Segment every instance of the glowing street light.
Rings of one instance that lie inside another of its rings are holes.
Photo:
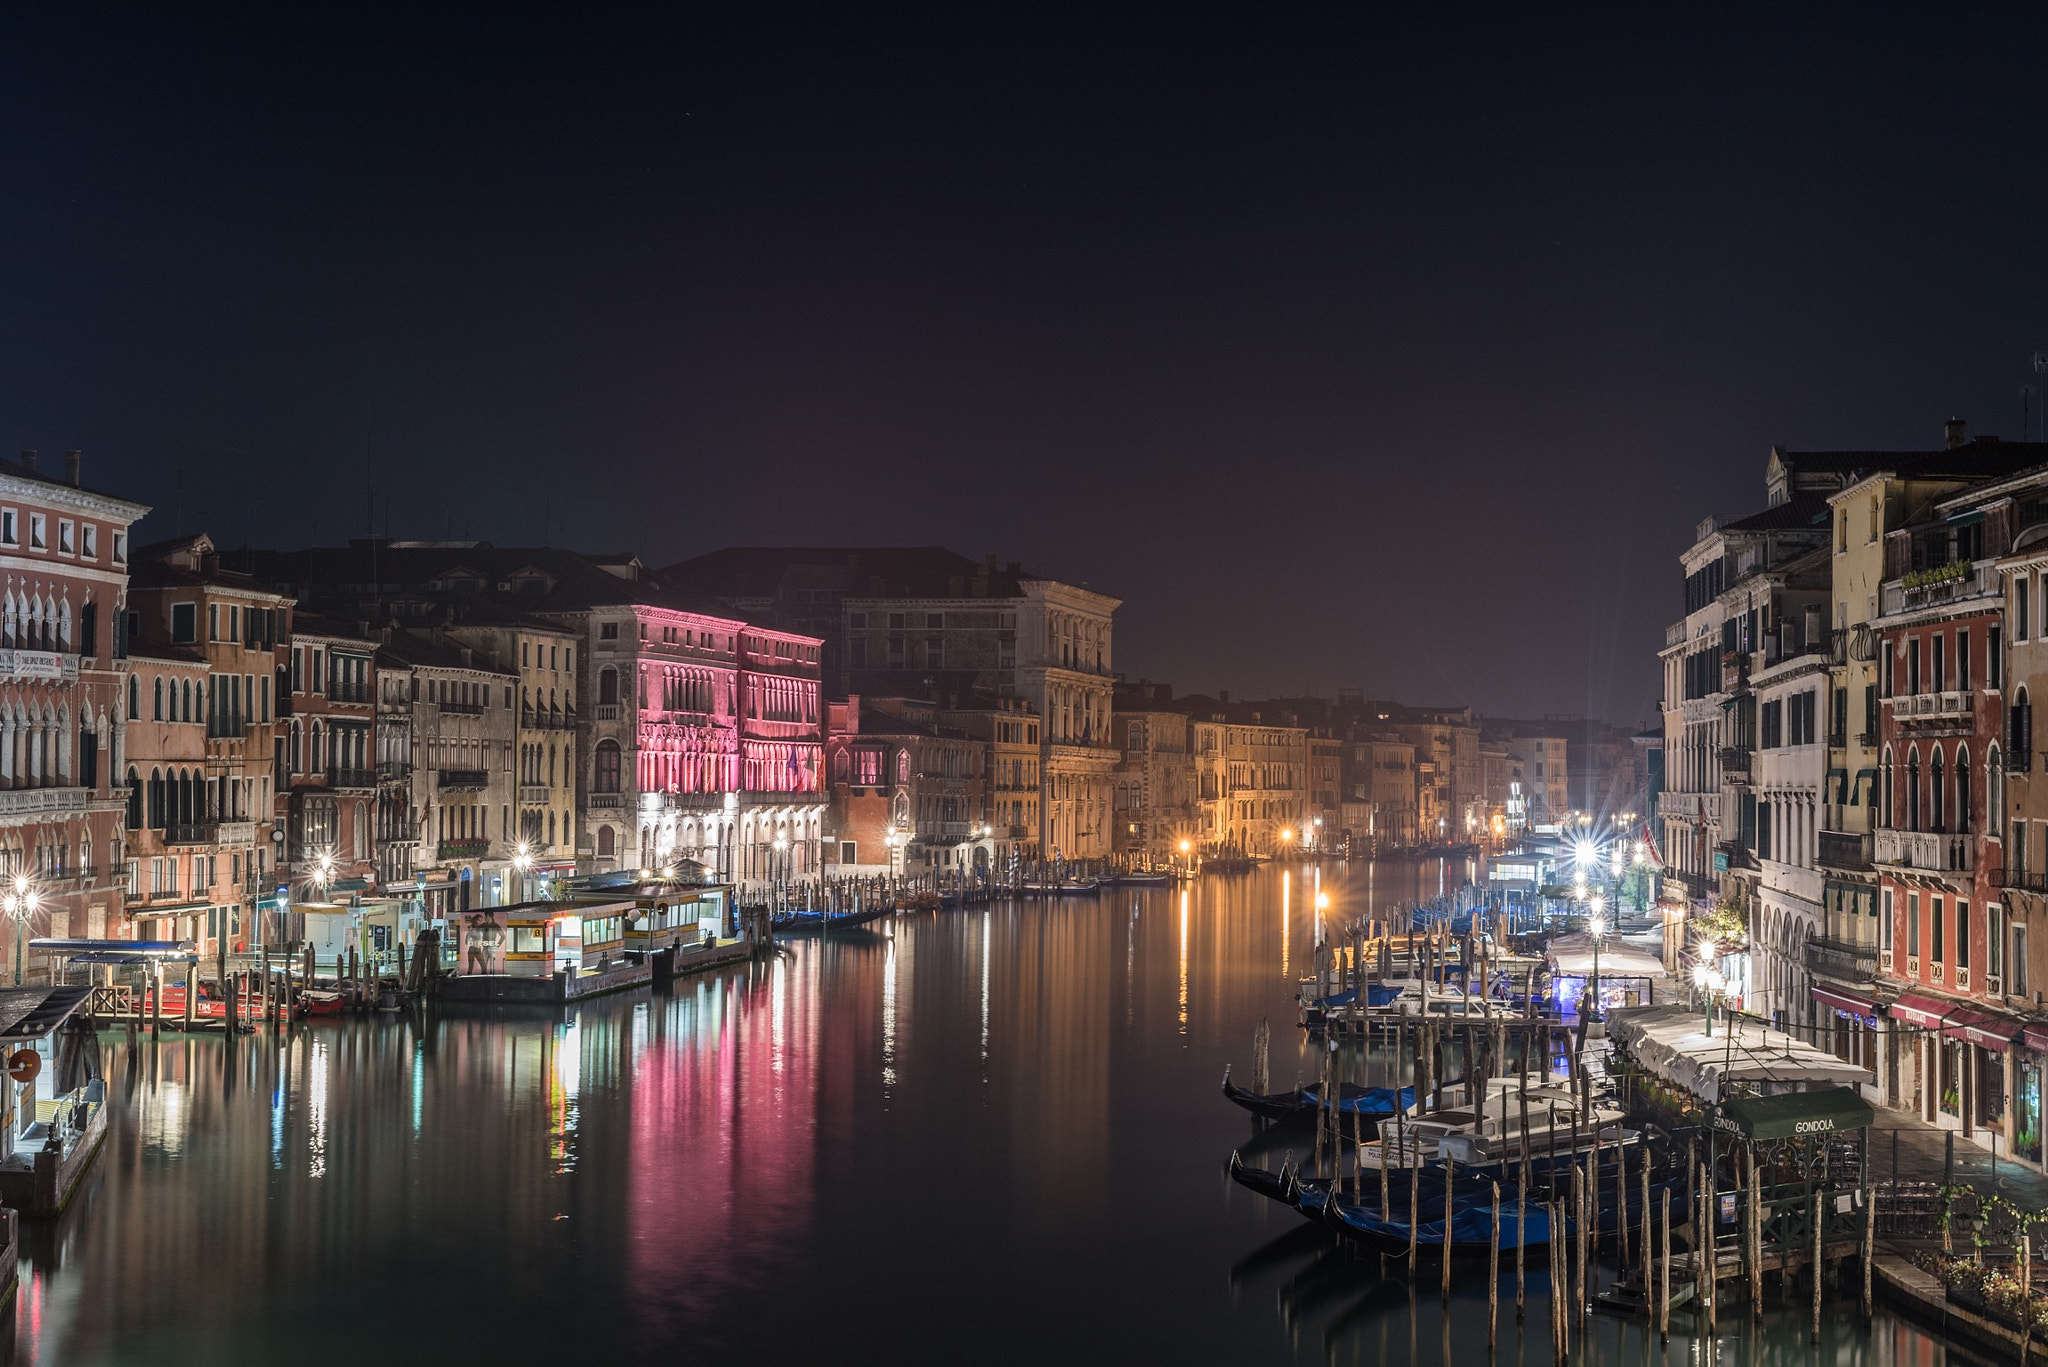
[[[28,921],[41,904],[39,894],[26,873],[16,873],[11,888],[4,896],[0,896],[0,908],[15,924],[15,949],[14,986],[21,986],[23,978],[23,942]]]

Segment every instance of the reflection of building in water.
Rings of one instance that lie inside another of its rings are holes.
[[[1107,1197],[1112,987],[1121,958],[1110,930],[1114,920],[1091,901],[1081,904],[1050,902],[1019,918],[1005,951],[1013,960],[995,984],[992,1077],[1002,1096],[1011,1148],[1018,1226],[1053,1234],[1091,1220],[1090,1208]]]

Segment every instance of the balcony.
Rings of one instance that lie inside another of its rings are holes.
[[[460,840],[439,842],[437,849],[437,857],[442,860],[468,860],[485,858],[489,853],[490,841],[486,840]]]
[[[479,790],[488,787],[488,773],[481,769],[442,769],[437,771],[437,787],[446,790]]]
[[[622,809],[624,805],[624,795],[619,793],[590,793],[586,804],[593,810],[614,809]]]
[[[166,845],[209,845],[216,842],[218,823],[210,821],[200,821],[187,823],[172,823],[165,827],[164,841]]]
[[[519,803],[528,806],[546,806],[551,799],[552,791],[548,786],[524,784],[519,788]]]
[[[376,770],[376,775],[379,781],[401,782],[408,780],[412,772],[412,766],[409,761],[397,760],[379,761]]]
[[[330,767],[327,772],[328,787],[339,789],[369,789],[374,787],[376,782],[375,772],[371,770],[336,767]]]
[[[1972,867],[1972,839],[1969,835],[1882,829],[1874,834],[1874,862],[1879,865],[1941,873],[1968,873]]]
[[[523,729],[538,730],[568,730],[573,728],[575,720],[573,708],[561,711],[543,710],[537,711],[530,707],[522,711],[520,723]]]
[[[1724,778],[1746,781],[1751,776],[1752,760],[1752,750],[1745,746],[1731,746],[1720,749],[1720,760]]]
[[[1929,570],[1918,571],[1899,580],[1883,584],[1881,591],[1880,615],[1885,616],[1968,599],[2001,596],[2002,588],[1996,569],[1989,561],[1977,563],[1959,562]]]
[[[1742,690],[1746,686],[1750,671],[1750,656],[1746,654],[1735,653],[1724,655],[1722,662],[1721,681],[1723,692],[1734,693]]]
[[[1817,832],[1817,863],[1822,866],[1847,871],[1867,871],[1872,868],[1872,836],[1868,833],[1856,833],[1822,829]]]
[[[1684,644],[1687,638],[1687,622],[1682,619],[1667,625],[1665,643],[1667,647],[1676,646]]]
[[[45,787],[0,790],[0,816],[55,812],[85,809],[91,796],[90,790],[83,787]]]
[[[436,703],[437,711],[443,714],[481,716],[485,710],[483,704],[479,703],[452,701],[441,701]]]
[[[616,721],[620,719],[620,713],[621,709],[619,704],[609,704],[599,703],[593,709],[593,718],[598,721]]]
[[[2005,868],[1996,876],[1995,885],[2001,888],[2027,891],[2039,894],[2048,894],[2048,871],[2031,871],[2023,869]]]
[[[349,705],[368,705],[375,702],[368,685],[330,685],[325,694],[326,699],[330,704]]]
[[[2008,773],[2031,773],[2031,749],[2023,747],[2012,747],[2003,751],[2003,768]]]
[[[1903,723],[1926,721],[1960,721],[1966,724],[1973,715],[1975,694],[1970,692],[1948,691],[1897,696],[1887,700],[1896,722]]]
[[[1858,746],[1865,749],[1876,749],[1879,744],[1879,734],[1875,731],[1865,731],[1857,733],[1856,740]]]
[[[1823,938],[1814,938],[1807,943],[1805,951],[1805,965],[1810,972],[1844,983],[1867,983],[1873,979],[1877,971],[1878,951],[1875,945],[1861,945]]]

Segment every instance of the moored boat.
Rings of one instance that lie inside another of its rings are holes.
[[[1228,1100],[1255,1115],[1274,1121],[1308,1121],[1324,1106],[1321,1085],[1315,1082],[1283,1093],[1261,1094],[1237,1087],[1230,1081],[1230,1068],[1226,1068],[1221,1089]],[[1368,1088],[1346,1083],[1340,1085],[1334,1108],[1341,1121],[1378,1123],[1414,1106],[1415,1088]],[[1345,1124],[1347,1134],[1355,1127]]]

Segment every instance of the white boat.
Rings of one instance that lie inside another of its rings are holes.
[[[1522,1154],[1522,1109],[1517,1078],[1492,1078],[1483,1108],[1474,1109],[1466,1097],[1457,1105],[1416,1116],[1399,1125],[1382,1124],[1379,1138],[1361,1146],[1361,1161],[1367,1169],[1424,1166],[1451,1159],[1463,1166],[1487,1167],[1520,1161]],[[1624,1111],[1598,1098],[1583,1114],[1577,1097],[1568,1087],[1552,1083],[1529,1088],[1527,1138],[1530,1158],[1541,1167],[1554,1154],[1561,1158],[1576,1153],[1589,1153],[1597,1143],[1604,1149],[1637,1144],[1641,1134],[1623,1127]]]

